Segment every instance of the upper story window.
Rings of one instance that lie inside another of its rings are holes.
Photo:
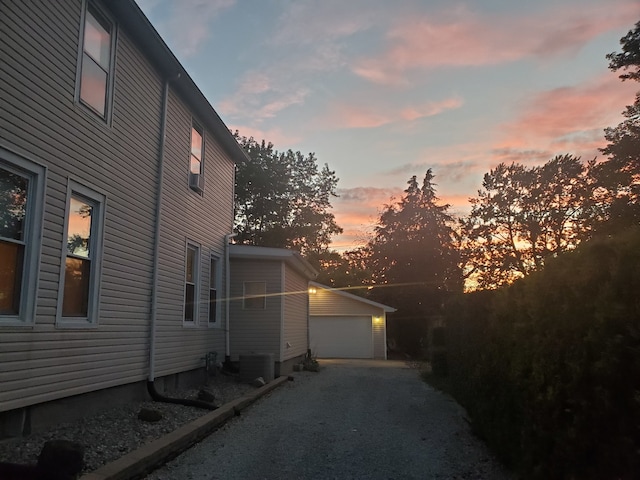
[[[98,12],[91,4],[87,4],[84,17],[82,41],[82,51],[80,63],[79,88],[78,97],[81,103],[85,105],[106,120],[108,117],[111,100],[111,86],[114,67],[113,55],[114,45],[114,26],[106,17]]]
[[[189,184],[190,188],[199,193],[202,193],[204,188],[203,162],[204,154],[203,130],[193,123],[191,131],[190,169],[189,172]]]
[[[45,168],[35,164],[0,148],[0,325],[21,325],[34,323],[39,256],[42,226],[42,207],[44,200]]]
[[[70,326],[89,325],[97,323],[99,298],[100,262],[102,251],[102,236],[104,221],[105,197],[81,185],[70,182],[68,196],[66,223],[66,238],[64,246],[64,270],[62,274],[63,281],[59,301],[59,324],[63,326]]]

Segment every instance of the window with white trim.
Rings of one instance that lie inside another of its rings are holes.
[[[78,101],[105,120],[109,117],[112,93],[112,83],[114,68],[114,58],[115,40],[114,23],[95,7],[91,1],[87,0],[84,5],[84,11],[81,42],[81,51],[79,57],[78,92],[77,97]]]
[[[248,281],[244,283],[243,304],[243,308],[252,310],[265,309],[266,307],[266,282],[254,281]]]
[[[21,325],[34,323],[38,271],[42,226],[42,217],[46,168],[0,148],[0,325]]]
[[[199,275],[199,269],[200,249],[199,245],[188,242],[186,250],[185,267],[185,283],[184,306],[184,322],[188,324],[195,324],[198,317]]]
[[[68,189],[63,250],[63,267],[58,307],[58,325],[70,325],[77,326],[97,324],[98,318],[100,272],[105,205],[106,201],[105,196],[70,180]]]
[[[189,187],[193,190],[199,193],[203,193],[204,187],[203,162],[204,156],[204,142],[203,129],[194,123],[192,123],[191,136],[191,144],[189,168]]]
[[[218,325],[221,313],[221,307],[219,297],[219,290],[221,282],[221,263],[218,257],[212,255],[210,259],[209,282],[209,315],[208,320],[209,326],[213,326]]]

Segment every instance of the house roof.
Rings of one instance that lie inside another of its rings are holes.
[[[292,250],[280,248],[266,247],[247,245],[231,244],[229,247],[229,254],[232,259],[269,260],[270,261],[283,261],[302,274],[309,279],[316,278],[319,273],[308,261],[304,259],[300,253]]]
[[[111,0],[105,3],[127,33],[143,51],[146,56],[166,79],[171,81],[172,88],[187,102],[195,116],[215,137],[232,160],[236,163],[248,159],[247,154],[239,145],[225,124],[178,60],[138,6],[134,0]]]
[[[376,302],[372,301],[356,295],[347,292],[343,290],[334,288],[321,284],[312,281],[308,284],[317,288],[321,288],[332,292],[338,295],[376,307],[383,309],[387,313],[391,313],[396,311],[398,309]]]

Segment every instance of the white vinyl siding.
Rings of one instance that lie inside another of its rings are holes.
[[[284,317],[282,355],[282,361],[302,355],[306,353],[308,346],[308,280],[297,272],[285,264],[284,272],[285,278],[284,284],[286,293],[283,298],[284,306]]]
[[[258,353],[270,353],[274,355],[274,361],[280,361],[281,328],[282,314],[282,295],[281,262],[275,261],[245,260],[231,258],[231,276],[230,331],[231,353],[234,359],[239,355]],[[266,290],[265,309],[243,309],[244,281],[265,282]]]
[[[112,120],[110,128],[102,120],[96,121],[74,102],[82,7],[82,1],[61,0],[54,2],[3,2],[0,20],[0,90],[2,97],[0,104],[0,145],[26,158],[35,159],[47,168],[46,193],[42,201],[43,215],[37,295],[33,303],[35,323],[30,329],[2,327],[0,334],[0,386],[0,410],[7,410],[146,379],[148,368],[149,315],[153,258],[153,246],[162,87],[161,78],[123,30],[118,31],[117,75],[113,77]],[[67,191],[70,178],[103,194],[109,199],[105,214],[98,329],[57,329],[56,321],[61,280]]]
[[[232,231],[233,217],[233,189],[234,165],[217,141],[207,130],[203,131],[205,148],[203,162],[207,166],[203,169],[207,191],[199,196],[191,190],[185,177],[191,144],[192,113],[172,87],[169,92],[162,192],[162,215],[160,227],[158,298],[156,340],[156,375],[161,376],[189,370],[204,366],[203,358],[207,352],[216,351],[219,359],[225,354],[225,328],[209,328],[209,308],[200,308],[196,322],[197,328],[183,328],[184,267],[181,260],[184,255],[186,238],[200,246],[200,270],[198,303],[202,306],[209,303],[210,257],[224,258],[224,236]],[[221,313],[225,311],[224,298],[219,304]],[[221,264],[220,278],[225,278],[225,272]],[[224,319],[220,317],[219,326],[224,327]]]

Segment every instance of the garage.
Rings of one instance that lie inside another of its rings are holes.
[[[360,296],[355,295],[340,289],[334,288],[314,282],[309,282],[309,344],[313,355],[319,358],[341,358],[386,359],[386,314],[394,312],[395,308],[375,302]]]
[[[310,317],[310,342],[312,351],[320,358],[373,358],[373,340],[372,317],[368,316],[345,317],[329,316]]]

